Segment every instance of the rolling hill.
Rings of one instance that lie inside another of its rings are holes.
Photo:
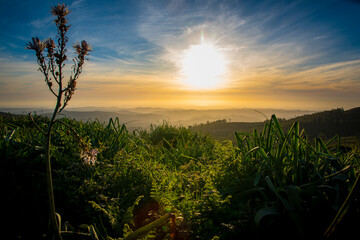
[[[300,129],[305,129],[307,136],[311,138],[320,137],[324,139],[329,139],[336,135],[343,137],[360,137],[360,107],[348,110],[336,109],[305,115],[289,119],[279,119],[284,129],[288,129],[292,126],[294,122],[300,122]],[[224,119],[204,124],[195,125],[190,128],[194,131],[199,131],[210,135],[219,140],[235,140],[234,136],[234,132],[241,132],[252,133],[255,129],[260,130],[262,129],[266,121],[262,122],[228,122]]]

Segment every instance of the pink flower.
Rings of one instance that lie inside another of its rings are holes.
[[[97,149],[93,149],[90,151],[82,151],[81,156],[81,157],[85,164],[92,165],[94,165],[97,159],[97,157],[96,157],[99,152],[99,150]]]

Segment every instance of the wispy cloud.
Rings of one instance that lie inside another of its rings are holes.
[[[73,1],[69,7],[71,9],[79,7],[86,1],[84,0],[76,0],[74,1]]]
[[[43,29],[48,28],[49,25],[54,21],[54,17],[51,15],[48,16],[43,18],[36,19],[30,22],[29,24],[33,27],[38,30],[45,30]]]
[[[237,6],[214,4],[196,4],[187,9],[186,1],[171,1],[161,8],[148,4],[139,22],[138,31],[140,36],[163,49],[158,56],[154,55],[153,57],[163,58],[176,66],[182,56],[182,52],[191,45],[199,43],[202,31],[209,42],[214,42],[228,59],[230,72],[240,72],[250,70],[260,72],[268,72],[278,70],[296,70],[316,63],[321,64],[324,57],[330,51],[324,49],[324,45],[329,46],[334,43],[330,41],[322,41],[324,37],[315,32],[304,31],[304,26],[298,23],[308,24],[301,19],[313,13],[317,9],[293,11],[300,3],[296,2],[286,5],[274,5],[269,7],[266,3],[260,4],[259,9],[247,14],[242,5]],[[266,8],[265,12],[262,8]],[[312,42],[316,39],[316,43]]]

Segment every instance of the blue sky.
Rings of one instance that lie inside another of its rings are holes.
[[[94,48],[78,84],[78,88],[69,106],[97,106],[135,107],[140,106],[197,108],[244,107],[261,108],[266,107],[296,109],[329,109],[339,107],[350,108],[360,106],[360,1],[340,0],[312,1],[308,0],[290,1],[237,1],[233,0],[215,1],[147,1],[143,0],[119,1],[76,0],[65,2],[72,11],[68,17],[71,25],[69,32],[69,55],[73,43],[86,39]],[[0,39],[0,107],[51,107],[55,101],[45,85],[41,73],[37,71],[34,53],[25,49],[26,44],[34,35],[42,39],[57,36],[49,6],[57,5],[58,1],[22,1],[18,0],[6,1],[1,0]],[[201,35],[216,48],[226,58],[226,69],[221,86],[215,89],[192,89],[181,80],[181,62],[185,51],[200,42]],[[67,67],[72,66],[69,60]]]

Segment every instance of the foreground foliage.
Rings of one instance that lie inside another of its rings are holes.
[[[176,215],[176,226],[175,239],[263,239],[273,237],[280,239],[311,239],[332,238],[352,236],[356,231],[360,217],[357,179],[359,175],[359,154],[358,145],[344,153],[336,136],[327,143],[318,138],[309,142],[304,131],[300,132],[299,123],[295,123],[287,132],[283,131],[274,115],[262,131],[249,134],[236,133],[236,147],[230,142],[219,142],[182,127],[175,127],[164,124],[146,131],[128,132],[118,119],[107,124],[96,122],[80,122],[68,119],[62,119],[63,124],[54,125],[52,153],[54,192],[57,210],[61,215],[63,229],[81,229],[85,224],[93,226],[99,239],[122,238],[139,228],[170,212]],[[1,205],[9,209],[5,227],[12,236],[24,239],[43,238],[48,232],[48,217],[46,187],[44,171],[44,137],[27,117],[3,117],[0,121],[0,175],[2,186]],[[151,230],[144,238],[151,239],[170,239],[170,225],[166,223],[160,227]],[[33,118],[38,126],[46,128],[49,120],[38,116]]]

